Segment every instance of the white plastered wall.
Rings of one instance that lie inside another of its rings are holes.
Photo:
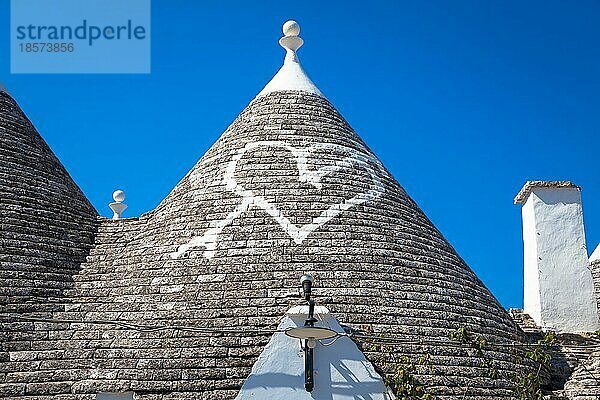
[[[350,338],[346,336],[339,337],[334,343],[327,339],[328,347],[318,341],[314,354],[314,390],[308,393],[304,388],[304,356],[298,339],[289,338],[282,330],[303,326],[307,316],[308,306],[298,306],[289,310],[278,326],[278,332],[275,333],[254,365],[251,373],[244,383],[235,400],[283,399],[288,400],[351,400],[358,399],[381,400],[392,400],[391,395],[373,366]],[[318,320],[316,326],[329,328],[344,336],[345,331],[325,307],[320,306],[315,308],[315,315]]]
[[[578,188],[555,188],[542,187],[532,189],[522,209],[523,216],[524,254],[524,311],[530,315],[538,325],[545,329],[551,329],[560,332],[589,332],[599,329],[597,308],[591,271],[586,248],[580,192]]]
[[[537,237],[534,214],[534,201],[530,196],[528,200],[523,206],[522,212],[523,224],[524,254],[524,311],[530,315],[538,325],[541,320],[540,290],[539,285],[539,277],[537,261]]]

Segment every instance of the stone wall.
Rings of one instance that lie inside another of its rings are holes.
[[[571,334],[567,333],[556,335],[556,345],[552,350],[551,369],[540,371],[544,378],[543,385],[544,392],[549,400],[597,400],[600,395],[600,336],[594,333]],[[530,316],[519,309],[511,309],[511,315],[526,334],[526,341],[531,344],[530,349],[534,348],[535,344],[543,335],[543,331],[535,324]]]

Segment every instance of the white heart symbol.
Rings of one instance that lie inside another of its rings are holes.
[[[384,173],[383,167],[377,159],[366,152],[360,152],[355,149],[335,144],[320,143],[299,149],[281,141],[261,141],[248,143],[236,153],[228,165],[222,182],[228,190],[242,197],[240,204],[225,218],[214,223],[202,236],[194,237],[187,243],[178,247],[177,251],[171,254],[171,258],[177,258],[189,249],[201,246],[205,248],[204,255],[207,259],[213,258],[218,241],[218,236],[226,226],[253,206],[263,209],[284,229],[297,244],[301,244],[309,234],[334,218],[342,212],[354,206],[379,197],[385,190],[380,177],[373,169],[372,164],[376,165],[379,172]],[[308,183],[318,189],[322,187],[321,179],[326,176],[343,168],[350,168],[357,164],[362,167],[370,174],[372,181],[370,189],[329,207],[318,216],[314,218],[312,222],[299,227],[289,221],[274,204],[238,184],[234,176],[238,162],[244,155],[248,151],[260,147],[279,147],[291,152],[295,158],[299,175],[299,181]],[[314,170],[309,169],[307,163],[308,156],[312,151],[321,149],[340,151],[351,155],[330,165]]]

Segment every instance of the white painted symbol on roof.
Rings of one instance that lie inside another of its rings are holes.
[[[180,257],[187,250],[197,247],[205,247],[204,255],[208,260],[214,256],[220,233],[237,218],[252,207],[261,208],[271,216],[297,244],[301,244],[311,233],[337,216],[352,207],[378,198],[385,190],[384,186],[378,173],[384,173],[383,165],[373,156],[348,147],[334,144],[320,143],[304,148],[296,148],[284,142],[278,141],[260,141],[249,143],[238,151],[228,164],[222,182],[228,190],[242,197],[240,204],[222,220],[217,221],[201,236],[194,237],[187,243],[178,247],[177,251],[170,254],[173,259]],[[356,165],[365,169],[370,175],[372,181],[369,190],[358,194],[326,209],[310,223],[300,226],[294,225],[273,203],[238,184],[234,176],[239,161],[247,151],[260,147],[279,147],[291,152],[295,158],[300,182],[305,182],[320,190],[322,186],[321,179],[326,176],[344,168],[351,168]],[[314,170],[309,169],[307,162],[310,153],[316,150],[327,150],[343,152],[350,155],[330,165]],[[375,165],[378,171],[373,170]]]

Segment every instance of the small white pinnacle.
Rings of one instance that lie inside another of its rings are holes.
[[[301,66],[297,55],[297,51],[304,43],[303,39],[298,36],[300,32],[300,25],[295,20],[289,20],[283,24],[282,29],[284,36],[279,39],[279,44],[287,51],[284,60],[284,64],[277,73],[258,95],[257,97],[263,96],[269,93],[280,91],[301,91],[311,93],[323,97],[323,95],[310,79],[304,71]]]
[[[279,41],[280,45],[286,50],[286,61],[289,60],[297,61],[296,51],[303,45],[304,41],[299,37],[300,27],[296,21],[290,20],[283,24],[283,29],[284,36]]]
[[[113,216],[112,219],[115,220],[121,219],[121,216],[123,212],[128,206],[122,202],[125,200],[125,195],[124,191],[120,190],[113,191],[113,195],[114,202],[109,204],[109,206],[113,212]]]
[[[298,36],[300,32],[300,26],[296,21],[292,20],[289,20],[283,24],[283,32],[284,36]]]

